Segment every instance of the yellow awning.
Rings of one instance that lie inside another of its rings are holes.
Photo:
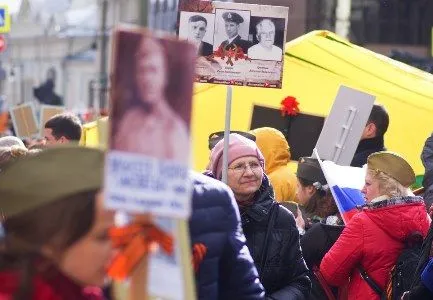
[[[286,44],[284,67],[283,86],[282,90],[239,87],[233,87],[232,119],[231,124],[232,130],[250,130],[253,105],[258,105],[279,108],[281,100],[289,95],[297,98],[300,103],[301,112],[326,116],[329,112],[340,85],[345,85],[375,95],[378,102],[385,106],[390,116],[390,125],[385,137],[385,144],[388,149],[400,153],[410,161],[417,174],[422,174],[424,169],[420,160],[420,155],[425,140],[433,132],[433,75],[422,71],[352,44],[330,32],[322,31],[314,31]],[[194,156],[194,167],[201,171],[207,164],[209,155],[207,139],[209,134],[224,129],[224,122],[226,87],[218,85],[198,84],[195,87],[192,129]]]
[[[388,149],[399,153],[408,159],[417,174],[423,174],[424,170],[419,157],[426,139],[433,131],[433,75],[357,46],[327,31],[314,31],[286,44],[284,63],[283,87],[281,90],[246,87],[233,87],[231,130],[249,130],[254,105],[258,105],[279,108],[281,100],[289,95],[297,98],[302,113],[326,116],[329,112],[340,86],[345,85],[375,95],[378,102],[385,106],[390,116],[390,125],[385,137],[385,144]],[[208,137],[210,133],[224,129],[226,87],[222,85],[196,84],[194,91],[192,122],[193,167],[197,170],[204,170],[209,158]],[[93,123],[86,126],[85,132],[94,137],[84,137],[90,144],[97,145],[101,143],[98,136],[102,132],[106,138],[106,119],[100,125]],[[94,129],[103,126],[99,131]]]

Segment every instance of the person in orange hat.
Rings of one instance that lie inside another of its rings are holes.
[[[297,182],[296,175],[289,169],[288,164],[291,159],[290,147],[284,135],[277,129],[269,127],[256,128],[250,132],[256,137],[256,143],[263,154],[266,162],[265,171],[274,189],[275,198],[279,203],[292,201],[297,203],[296,192],[296,188]]]

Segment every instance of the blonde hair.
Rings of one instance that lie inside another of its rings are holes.
[[[411,195],[410,189],[405,187],[395,179],[383,172],[379,170],[367,169],[367,171],[374,180],[378,181],[379,185],[379,191],[381,195],[385,195],[391,198],[398,197],[403,197]]]
[[[28,149],[24,147],[20,146],[13,146],[9,147],[0,147],[0,165],[4,165],[10,161],[17,159],[21,157],[25,157],[28,153]]]

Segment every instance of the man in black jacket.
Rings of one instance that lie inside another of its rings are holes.
[[[34,88],[33,91],[34,96],[38,99],[41,104],[54,105],[62,105],[63,103],[62,98],[55,93],[56,72],[54,68],[50,68],[47,72],[47,80],[42,84],[38,87]]]
[[[242,16],[235,12],[226,12],[221,15],[224,20],[225,24],[225,29],[228,39],[222,42],[220,46],[226,50],[232,50],[238,47],[242,49],[245,54],[248,52],[248,48],[252,46],[252,43],[246,40],[243,40],[239,34],[239,30],[240,24],[244,22],[244,20]]]
[[[388,129],[389,123],[389,116],[387,112],[383,106],[375,104],[373,107],[357,148],[353,159],[350,165],[356,167],[361,167],[367,163],[367,159],[370,154],[381,151],[385,151],[386,149],[384,145],[384,135]]]

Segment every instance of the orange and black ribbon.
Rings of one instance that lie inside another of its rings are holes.
[[[173,238],[168,234],[150,222],[137,222],[124,227],[117,227],[110,229],[109,234],[115,248],[120,249],[120,251],[116,256],[108,269],[108,275],[112,278],[118,280],[123,280],[130,276],[133,270],[142,259],[151,252],[153,247],[159,245],[165,253],[172,255],[174,251]],[[202,243],[195,243],[192,248],[192,266],[196,274],[200,265],[207,253],[207,247]]]
[[[120,251],[116,256],[108,269],[108,275],[114,279],[121,280],[126,279],[139,262],[143,259],[143,257],[149,254],[154,246],[159,245],[163,251],[170,255],[173,254],[174,249],[173,242],[173,238],[168,234],[151,223],[143,224],[135,223],[128,226],[112,228],[109,233],[114,247],[120,249]]]
[[[207,248],[204,244],[200,243],[197,243],[193,245],[192,254],[192,263],[194,270],[195,273],[199,272],[198,271],[199,266],[203,260],[207,252]]]

